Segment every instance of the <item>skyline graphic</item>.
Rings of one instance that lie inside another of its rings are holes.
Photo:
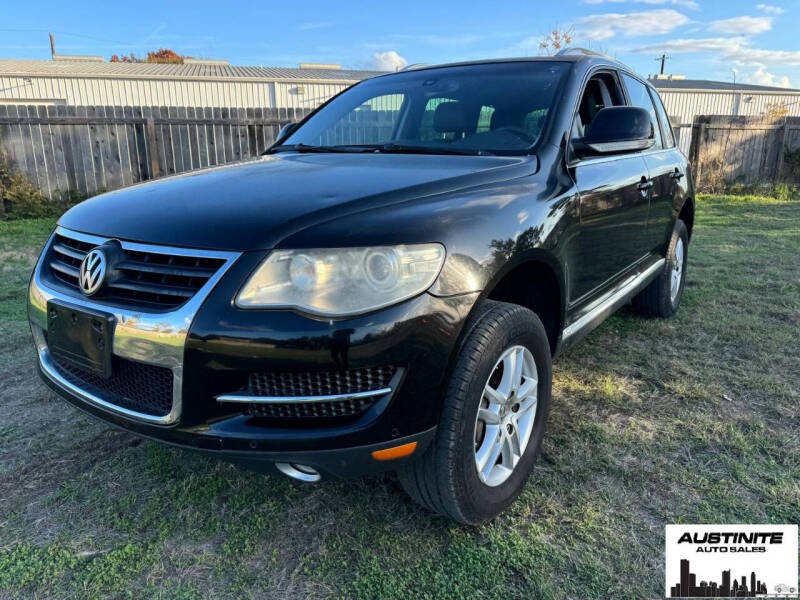
[[[722,570],[720,582],[701,580],[698,585],[696,575],[690,571],[690,561],[686,559],[680,559],[680,582],[670,588],[670,596],[674,598],[727,598],[754,597],[767,593],[767,583],[758,579],[755,571],[751,571],[748,585],[747,576],[743,575],[738,579],[731,580],[731,570]]]

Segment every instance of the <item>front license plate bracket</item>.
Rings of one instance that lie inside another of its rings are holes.
[[[115,318],[110,314],[68,304],[50,301],[47,305],[47,337],[48,349],[53,357],[67,362],[81,369],[108,379],[112,372],[112,346]]]

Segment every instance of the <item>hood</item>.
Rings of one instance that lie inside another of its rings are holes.
[[[526,175],[536,170],[536,157],[493,157],[434,155],[362,154],[291,154],[267,155],[249,163],[214,168],[143,184],[94,197],[74,207],[61,218],[60,224],[68,229],[126,240],[185,247],[241,251],[273,248],[281,239],[312,225],[371,208]]]

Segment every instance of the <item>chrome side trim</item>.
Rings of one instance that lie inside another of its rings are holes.
[[[166,425],[176,422],[180,416],[182,406],[183,359],[185,341],[196,313],[208,295],[241,253],[188,249],[124,241],[120,242],[124,249],[153,253],[223,259],[225,261],[220,267],[192,297],[173,311],[153,313],[123,308],[94,299],[66,293],[46,286],[41,277],[42,268],[49,268],[45,261],[54,239],[52,235],[37,263],[29,288],[28,299],[29,321],[43,332],[47,329],[47,301],[54,300],[112,314],[116,320],[111,353],[126,359],[170,368],[173,373],[173,406],[169,414],[163,417],[155,417],[122,408],[80,390],[76,391],[66,388],[87,402],[138,420]],[[109,238],[75,232],[58,226],[54,233],[96,245],[104,244]],[[52,361],[48,370],[42,360],[42,350],[47,348],[42,335],[36,342],[42,369],[51,380],[63,387],[52,374]]]
[[[344,401],[354,399],[367,398],[387,395],[393,392],[393,388],[387,387],[376,390],[346,394],[342,394],[322,396],[298,396],[294,397],[274,396],[260,396],[233,394],[223,394],[216,397],[217,402],[249,403],[252,404],[273,404],[306,403],[333,402]]]
[[[665,258],[661,258],[644,270],[631,276],[616,289],[609,292],[595,303],[594,307],[564,329],[562,336],[562,344],[566,345],[573,343],[590,331],[623,305],[633,295],[652,281],[652,280],[664,266]]]

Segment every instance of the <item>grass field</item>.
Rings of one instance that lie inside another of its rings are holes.
[[[551,418],[542,456],[520,500],[505,514],[483,528],[462,528],[412,505],[392,476],[306,487],[144,441],[85,417],[49,393],[37,377],[24,306],[27,277],[53,222],[27,221],[0,223],[0,486],[0,597],[258,598],[618,598],[617,586],[644,588],[636,597],[663,598],[663,539],[665,522],[800,523],[800,204],[757,197],[700,197],[683,304],[675,319],[644,321],[624,309],[557,361]]]

